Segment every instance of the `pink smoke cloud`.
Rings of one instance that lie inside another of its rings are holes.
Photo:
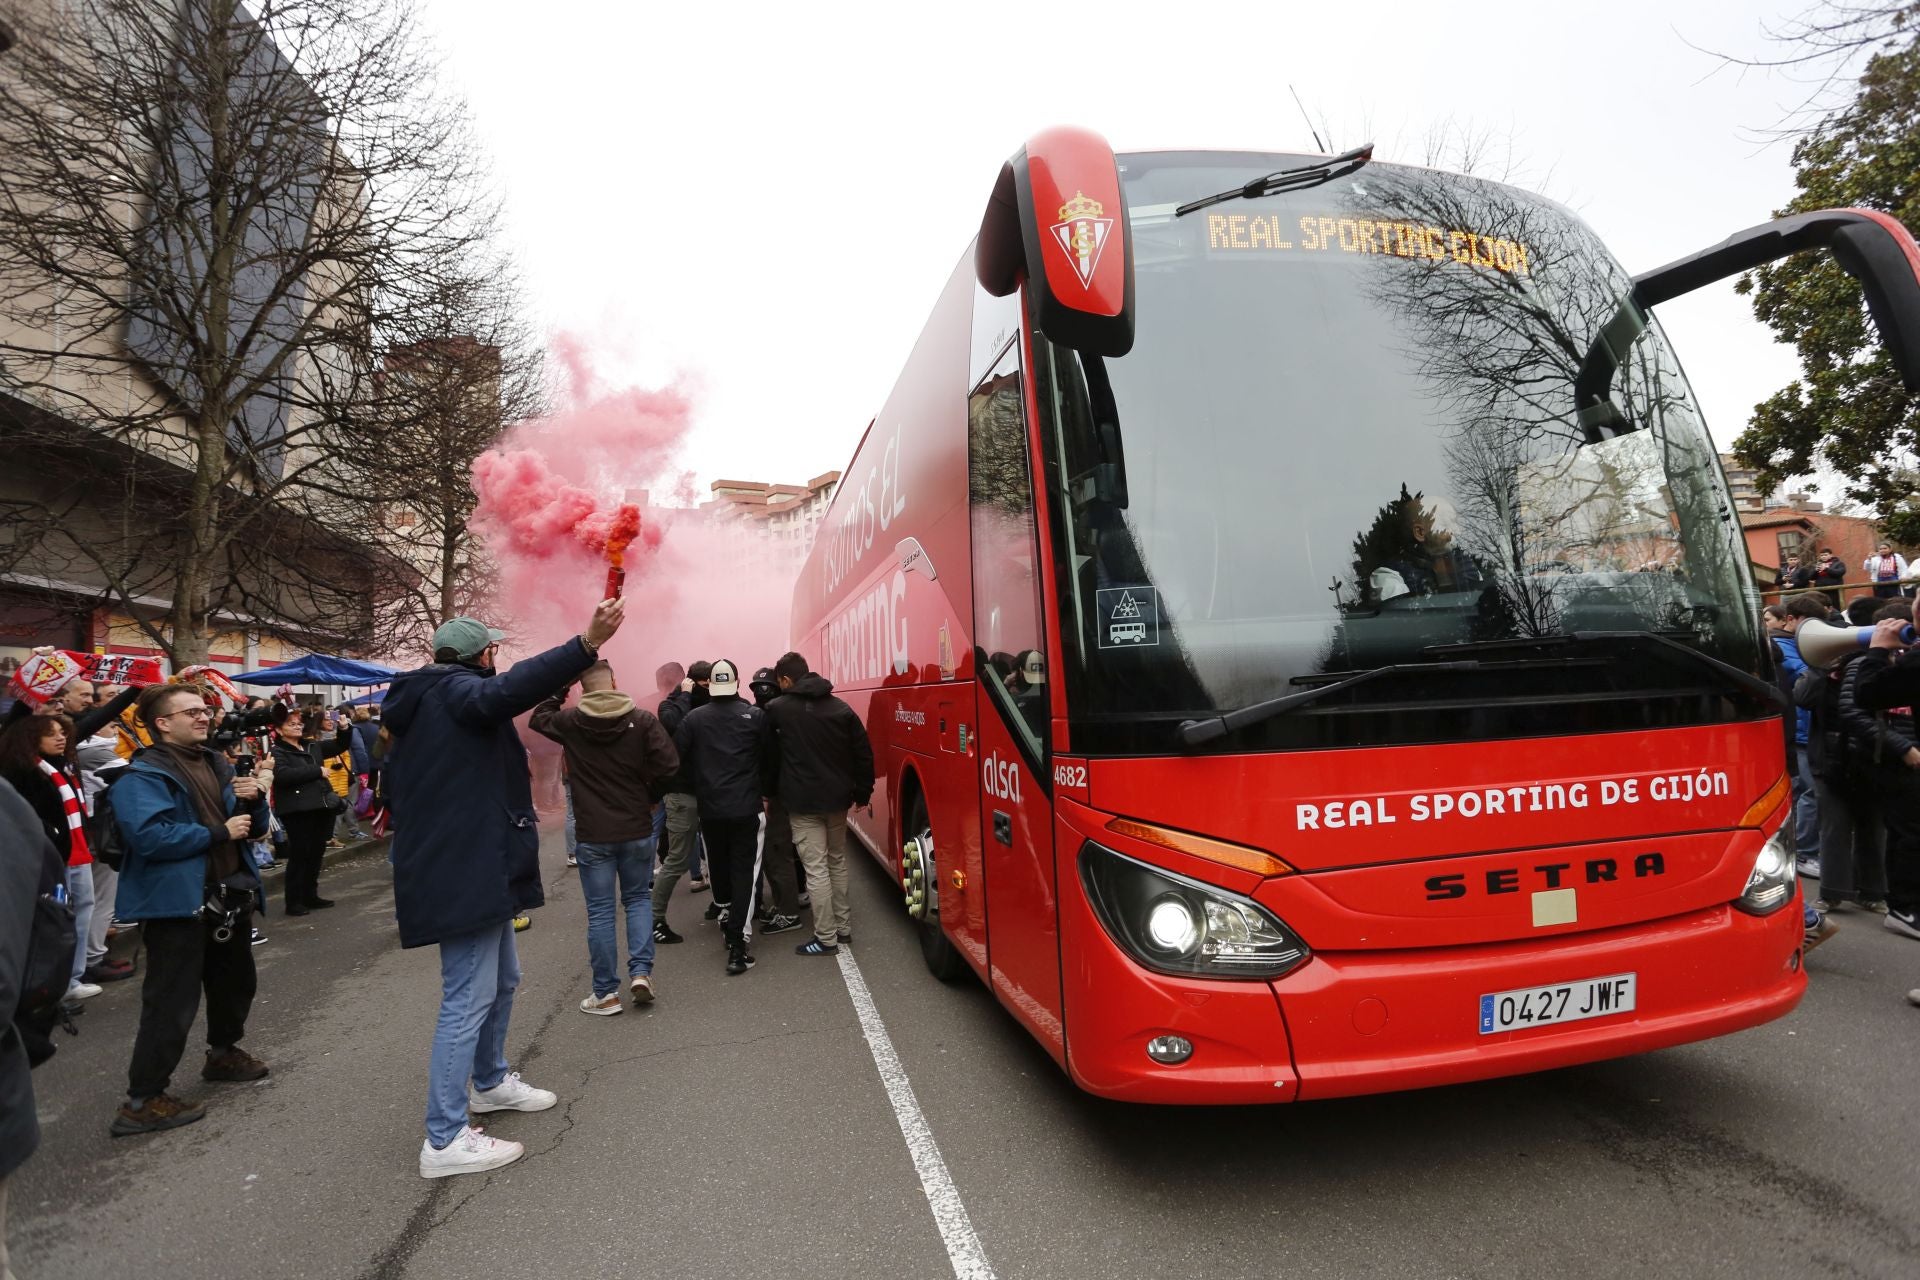
[[[471,522],[498,568],[493,621],[510,631],[509,655],[538,652],[583,629],[605,586],[608,561],[602,550],[624,503],[646,490],[638,537],[625,553],[627,622],[605,650],[621,686],[646,707],[653,706],[653,671],[664,663],[730,657],[747,670],[770,664],[789,647],[788,623],[796,567],[766,563],[752,537],[713,523],[692,508],[701,495],[681,456],[694,417],[693,397],[683,382],[660,389],[608,386],[584,339],[562,334],[551,345],[563,378],[562,407],[547,417],[519,424],[474,464],[472,475],[479,502]]]

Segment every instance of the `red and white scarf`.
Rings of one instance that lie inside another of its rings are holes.
[[[69,867],[91,864],[92,859],[86,838],[84,823],[88,810],[82,794],[72,783],[68,774],[42,757],[37,763],[40,770],[55,786],[60,797],[70,837]]]

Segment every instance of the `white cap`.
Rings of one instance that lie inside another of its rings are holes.
[[[709,696],[713,698],[730,697],[738,697],[740,693],[740,685],[737,667],[731,660],[719,659],[712,663],[709,679]]]

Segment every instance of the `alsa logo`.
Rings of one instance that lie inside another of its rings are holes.
[[[1000,762],[996,754],[990,753],[983,762],[983,787],[989,795],[1016,803],[1021,801],[1021,772],[1016,762]]]
[[[1489,895],[1514,894],[1526,889],[1556,889],[1577,883],[1594,884],[1619,881],[1623,869],[1616,858],[1597,858],[1578,863],[1568,862],[1537,864],[1529,868],[1510,867],[1486,870],[1483,874],[1484,892]],[[1425,879],[1426,900],[1432,901],[1465,898],[1472,886],[1467,874],[1445,874]],[[1629,868],[1634,879],[1665,875],[1666,870],[1663,854],[1650,852],[1635,856]],[[1523,871],[1531,872],[1533,879],[1523,884]]]
[[[1048,228],[1052,237],[1061,246],[1083,287],[1090,287],[1091,280],[1112,230],[1113,219],[1104,217],[1104,205],[1077,191],[1075,196],[1061,207],[1059,213],[1060,221]]]

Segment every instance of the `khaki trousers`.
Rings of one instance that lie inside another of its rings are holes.
[[[850,934],[850,905],[848,897],[848,838],[846,813],[818,814],[793,813],[789,815],[793,838],[805,870],[814,918],[816,938],[823,946],[835,946],[840,935]]]
[[[697,803],[693,795],[686,793],[668,793],[665,797],[665,852],[663,865],[655,882],[652,895],[653,917],[656,922],[665,922],[675,888],[687,872],[701,833]]]

